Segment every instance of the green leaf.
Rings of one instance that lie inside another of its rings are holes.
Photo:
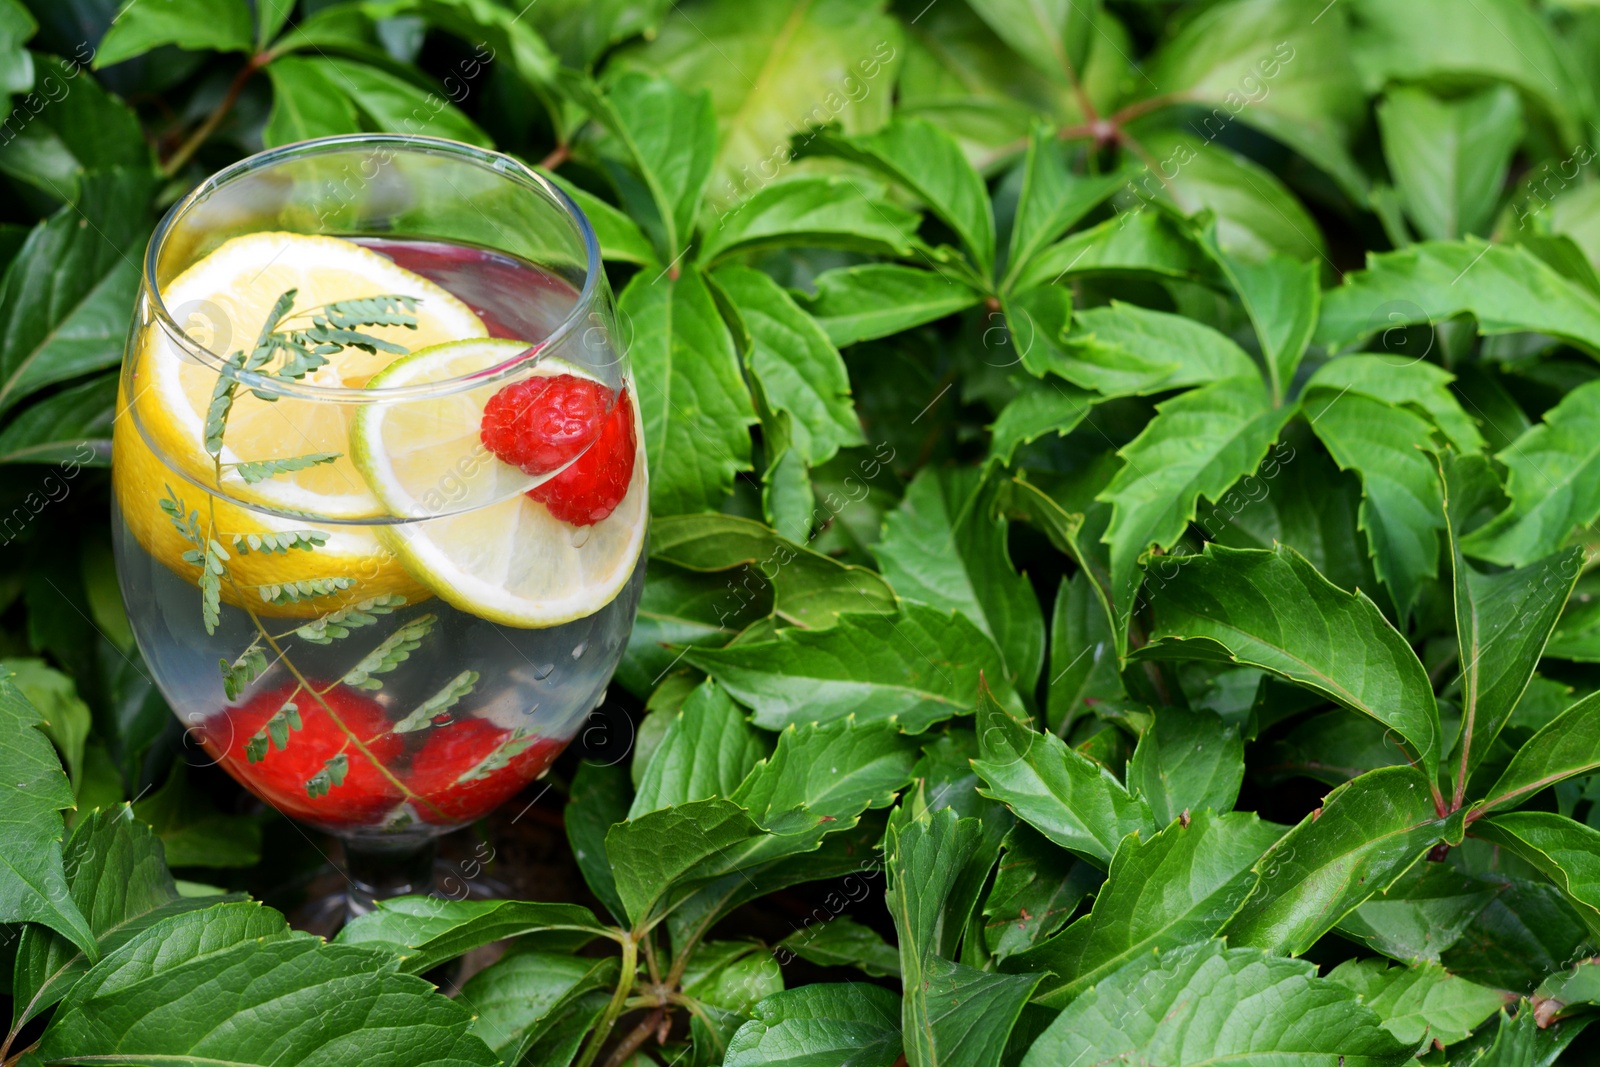
[[[0,100],[13,93],[25,93],[34,85],[34,70],[31,53],[22,46],[38,31],[38,23],[26,7],[14,0],[7,0],[0,8]]]
[[[718,606],[732,614],[744,600],[755,598],[754,589],[770,581],[774,595],[774,610],[779,618],[791,624],[819,630],[834,625],[842,613],[873,612],[887,614],[895,612],[894,595],[882,578],[866,568],[846,565],[778,536],[773,530],[753,520],[727,515],[685,515],[653,518],[651,529],[651,555],[695,571],[722,572],[741,567],[737,590],[730,581],[729,594]]]
[[[1013,292],[1057,282],[1072,276],[1108,276],[1114,278],[1149,278],[1211,281],[1216,278],[1216,268],[1192,237],[1188,223],[1176,219],[1171,212],[1150,204],[1127,210],[1091,228],[1080,231],[1038,253],[1012,283]]]
[[[463,79],[469,83],[493,62],[507,60],[524,85],[543,98],[559,67],[557,58],[534,27],[534,18],[523,19],[531,12],[484,0],[379,0],[366,9],[377,18],[420,16],[430,28],[443,29],[474,49],[472,59],[460,61],[456,68],[462,78],[451,78],[458,86]],[[562,118],[556,106],[546,99],[557,137],[562,136]]]
[[[42,728],[42,719],[11,680],[11,671],[0,665],[0,818],[0,840],[6,844],[0,852],[0,922],[35,922],[62,934],[94,960],[99,956],[93,929],[72,899],[62,859],[63,822],[59,812],[74,805],[71,786]]]
[[[1581,1010],[1585,1006],[1600,1003],[1600,965],[1592,960],[1583,960],[1561,973],[1553,974],[1541,983],[1531,998],[1536,1018],[1546,1021],[1568,1014],[1565,1008],[1575,1005]]]
[[[602,1016],[610,1000],[610,993],[595,991],[580,997],[557,1018],[525,1054],[523,1062],[535,1063],[552,1067],[570,1067]]]
[[[898,615],[845,615],[830,630],[812,631],[795,628],[780,630],[772,640],[736,644],[724,649],[694,648],[685,653],[685,660],[715,677],[737,700],[753,708],[755,724],[774,730],[792,723],[836,721],[854,712],[863,723],[894,718],[907,732],[918,733],[947,718],[968,713],[976,701],[980,676],[987,676],[1003,704],[1021,708],[1016,693],[1007,682],[998,651],[982,633],[962,616],[913,602],[904,602]]]
[[[789,725],[780,733],[774,753],[754,766],[731,798],[764,822],[800,806],[820,816],[833,818],[843,830],[866,809],[888,807],[910,779],[917,755],[912,741],[899,733],[893,723],[861,723],[852,716],[824,724]]]
[[[983,297],[964,280],[936,267],[932,270],[882,263],[833,269],[820,274],[814,279],[815,295],[799,297],[800,302],[821,325],[834,345],[842,348],[858,342],[887,336],[942,318],[977,304]]]
[[[375,66],[347,59],[319,56],[308,60],[323,76],[325,80],[344,92],[375,129],[388,132],[446,138],[488,148],[493,142],[471,119],[449,102]]]
[[[1334,349],[1374,333],[1409,324],[1440,324],[1458,315],[1471,314],[1477,319],[1479,332],[1490,335],[1531,331],[1559,337],[1594,351],[1600,351],[1600,300],[1576,283],[1568,280],[1523,246],[1489,244],[1471,237],[1459,242],[1427,242],[1394,252],[1368,254],[1366,270],[1346,274],[1344,284],[1324,294],[1315,341]]]
[[[1503,189],[1510,160],[1523,134],[1522,112],[1517,94],[1503,83],[1458,99],[1442,100],[1421,88],[1392,87],[1376,110],[1386,158],[1409,219],[1425,239],[1452,240],[1471,234],[1486,236]]]
[[[608,261],[632,263],[643,266],[659,267],[654,249],[641,229],[627,214],[598,197],[571,183],[554,172],[544,168],[535,168],[539,174],[554,184],[574,202],[591,224],[601,248],[602,258]]]
[[[45,386],[116,365],[121,360],[128,308],[132,306],[139,279],[138,257],[125,252],[143,247],[148,233],[147,214],[151,181],[147,173],[119,169],[82,175],[77,204],[65,206],[34,228],[0,280],[0,321],[8,324],[0,343],[0,413]]]
[[[1309,423],[1340,468],[1360,474],[1364,491],[1358,518],[1379,578],[1387,586],[1402,619],[1408,617],[1424,584],[1437,575],[1439,558],[1439,531],[1445,526],[1438,475],[1426,450],[1432,446],[1432,423],[1408,410],[1350,392],[1333,393],[1321,388],[1308,392],[1303,403]]]
[[[67,1062],[104,1059],[132,1063],[283,1064],[341,1057],[358,1042],[385,1048],[386,1061],[401,1066],[446,1063],[494,1065],[498,1058],[470,1031],[471,1015],[420,978],[394,973],[382,954],[291,933],[277,914],[253,904],[224,904],[165,919],[107,956],[83,977],[58,1009],[35,1052],[41,1061]]]
[[[1507,995],[1451,975],[1434,963],[1413,967],[1393,966],[1380,959],[1349,960],[1330,970],[1326,979],[1355,991],[1360,1001],[1379,1015],[1383,1026],[1399,1040],[1414,1046],[1426,1037],[1444,1046],[1464,1040],[1481,1024],[1505,1005]]]
[[[851,894],[867,893],[866,884],[882,875],[882,866],[877,854],[883,836],[884,818],[874,816],[843,832],[832,832],[835,824],[820,822],[821,844],[808,852],[781,842],[768,846],[773,856],[766,859],[759,850],[751,863],[718,875],[689,893],[666,918],[674,945],[686,945],[703,938],[715,923],[743,904],[800,883],[839,878]]]
[[[1007,545],[1009,521],[993,515],[994,499],[975,470],[941,471],[927,467],[911,482],[899,507],[885,518],[882,538],[872,550],[882,572],[900,596],[964,615],[995,642],[1002,654],[1010,681],[1021,692],[1032,692],[1042,665],[1045,635],[1042,614],[1028,578],[1013,567]]]
[[[1256,864],[1261,878],[1252,894],[1224,931],[1231,945],[1254,946],[1289,955],[1301,955],[1354,908],[1395,881],[1432,846],[1441,841],[1460,844],[1465,810],[1450,816],[1438,816],[1430,795],[1430,782],[1415,767],[1405,766],[1373,770],[1335,789],[1325,797],[1322,806],[1283,837]]]
[[[554,0],[529,11],[529,16],[566,65],[576,67],[590,67],[610,46],[642,33],[652,37],[668,4],[661,0],[599,0]]]
[[[1532,990],[1541,980],[1589,951],[1594,942],[1584,923],[1560,890],[1531,871],[1528,877],[1494,876],[1495,898],[1472,919],[1457,943],[1440,957],[1447,970],[1483,984],[1516,990]],[[1512,861],[1510,854],[1494,848],[1493,853]]]
[[[1421,862],[1384,891],[1372,897],[1344,917],[1336,928],[1340,933],[1390,957],[1405,962],[1436,961],[1459,942],[1470,924],[1495,898],[1501,886],[1464,873],[1446,864]]]
[[[724,1067],[894,1067],[902,1052],[897,999],[886,989],[865,983],[816,983],[774,994],[755,1004],[752,1020],[743,1025],[729,1043]]]
[[[218,810],[207,796],[190,786],[184,765],[176,764],[163,787],[133,803],[133,816],[151,827],[161,840],[167,864],[172,867],[253,867],[261,860],[261,822],[249,815],[230,815]]]
[[[805,810],[786,813],[780,821],[786,833],[765,830],[745,809],[728,800],[715,797],[653,812],[613,826],[605,837],[605,847],[612,866],[619,898],[635,929],[647,928],[685,900],[694,890],[736,872],[743,874],[756,864],[816,850],[826,826]]]
[[[1600,694],[1591,694],[1568,708],[1517,749],[1509,764],[1481,802],[1483,811],[1514,807],[1524,803],[1545,788],[1558,782],[1600,769]]]
[[[1582,594],[1569,600],[1543,654],[1548,657],[1585,663],[1600,661],[1600,600]]]
[[[1354,354],[1331,360],[1320,367],[1307,383],[1306,389],[1325,388],[1343,394],[1350,393],[1397,406],[1410,408],[1427,417],[1461,453],[1476,453],[1483,449],[1484,441],[1473,416],[1469,415],[1450,388],[1455,376],[1433,364],[1392,355]]]
[[[1192,319],[1114,301],[1110,306],[1079,311],[1058,353],[1036,366],[1052,372],[1077,385],[1109,397],[1146,394],[1256,375],[1258,369],[1243,349],[1222,334]]]
[[[112,373],[95,376],[82,384],[63,389],[26,408],[0,432],[0,463],[29,463],[103,466],[109,463],[111,426],[119,377]]]
[[[979,846],[980,821],[960,818],[949,808],[907,820],[903,827],[891,827],[886,844],[888,864],[888,904],[899,938],[903,987],[901,1023],[907,1047],[905,1057],[911,1067],[975,1067],[996,1062],[1022,1009],[1039,978],[988,973],[940,957],[940,944],[949,941],[947,904],[964,864]]]
[[[1561,549],[1576,528],[1592,523],[1600,512],[1600,437],[1600,382],[1582,384],[1566,394],[1556,406],[1546,411],[1543,422],[1522,433],[1497,459],[1508,469],[1507,492],[1511,502],[1505,511],[1463,539],[1461,549],[1469,555],[1503,565],[1521,566]]]
[[[731,337],[699,272],[687,267],[677,279],[638,272],[619,296],[619,312],[633,322],[635,341],[630,352],[636,376],[651,477],[651,509],[660,516],[717,509],[731,491],[736,473],[751,469],[748,426],[757,421]]]
[[[710,174],[716,147],[716,126],[709,94],[690,91],[666,80],[629,72],[609,83],[605,97],[596,97],[591,90],[577,97],[618,141],[647,190],[657,217],[638,219],[655,240],[662,262],[674,263],[688,246]]]
[[[769,754],[768,740],[748,722],[742,709],[714,681],[706,680],[688,698],[648,764],[627,816],[631,818],[669,806],[716,796],[731,799],[752,768]]]
[[[92,928],[100,954],[110,953],[145,929],[172,914],[204,906],[215,901],[181,899],[163,860],[162,848],[148,828],[132,818],[124,805],[80,819],[64,849],[64,862],[71,885],[71,899]],[[65,937],[42,926],[28,925],[21,931],[11,991],[14,1008],[13,1030],[58,1002],[91,967],[82,950]]]
[[[605,765],[583,761],[574,776],[569,799],[563,818],[569,844],[587,885],[594,894],[619,921],[624,921],[625,915],[606,850],[605,838],[611,827],[627,818],[630,789],[628,770],[615,764]]]
[[[1232,810],[1244,776],[1244,747],[1236,728],[1224,722],[1214,711],[1162,708],[1156,713],[1154,724],[1141,736],[1127,769],[1128,789],[1142,796],[1149,803],[1157,826],[1165,826],[1184,813],[1212,809],[1220,813]]]
[[[551,1030],[585,994],[615,986],[618,960],[611,956],[599,960],[563,954],[526,950],[524,942],[516,942],[504,956],[469,979],[459,990],[458,1000],[476,1015],[471,1028],[505,1063],[518,1063],[532,1045]]]
[[[1320,265],[1328,262],[1323,237],[1315,219],[1289,188],[1271,171],[1241,154],[1186,133],[1159,131],[1144,138],[1146,151],[1164,161],[1161,172],[1176,171],[1170,182],[1145,179],[1143,193],[1164,196],[1189,218],[1208,213],[1213,221],[1208,235],[1226,252],[1248,262],[1262,262],[1279,255]]]
[[[775,247],[826,247],[903,258],[913,255],[919,221],[919,215],[894,202],[873,195],[854,179],[819,176],[799,176],[765,186],[748,199],[718,214],[714,227],[709,225],[698,255],[702,263],[713,263],[729,257]]]
[[[1102,399],[1099,395],[1053,379],[1024,381],[1017,395],[1008,402],[991,427],[990,458],[1010,466],[1019,447],[1051,433],[1061,436],[1069,434],[1087,417],[1093,405]]]
[[[1341,708],[1313,715],[1293,725],[1287,734],[1271,744],[1264,765],[1257,765],[1267,780],[1274,783],[1300,776],[1332,786],[1340,785],[1368,771],[1382,767],[1406,764],[1410,761],[1403,747],[1389,729],[1375,720],[1353,717]],[[1292,689],[1300,704],[1320,702],[1314,694]]]
[[[683,644],[723,645],[731,641],[741,630],[772,613],[772,599],[766,586],[752,582],[750,588],[741,588],[729,578],[692,573],[658,559],[649,562],[637,616],[624,659],[617,669],[616,681],[643,699],[669,678]]]
[[[1117,646],[1108,610],[1088,574],[1081,570],[1063,583],[1058,591],[1051,624],[1049,680],[1047,698],[1047,720],[1050,731],[1065,737],[1072,723],[1098,702],[1120,700],[1124,693],[1118,669]]]
[[[1293,410],[1273,406],[1262,379],[1253,374],[1246,378],[1223,379],[1162,402],[1142,433],[1119,452],[1126,463],[1097,498],[1113,504],[1112,522],[1101,540],[1110,546],[1111,586],[1124,619],[1130,613],[1139,578],[1138,561],[1152,546],[1170,547],[1196,515],[1199,498],[1217,501],[1234,482],[1256,470]]]
[[[1062,927],[1082,902],[1104,879],[1103,873],[1093,865],[1064,852],[1025,823],[1012,826],[1002,841],[1003,851],[983,907],[985,919],[984,937],[987,948],[1001,962],[1033,947]]]
[[[1003,285],[1009,287],[1040,251],[1060,237],[1127,183],[1130,174],[1122,170],[1102,175],[1079,175],[1068,169],[1065,147],[1052,129],[1037,126],[1031,135],[1023,172],[1023,182],[1012,227]]]
[[[1345,9],[1338,7],[1321,14],[1303,0],[1232,0],[1209,8],[1186,23],[1146,64],[1149,93],[1177,94],[1208,109],[1191,123],[1209,144],[1236,122],[1250,126],[1285,144],[1336,180],[1345,193],[1359,204],[1364,198],[1367,179],[1348,151],[1349,133],[1365,120],[1364,99],[1350,55]]]
[[[1124,837],[1131,832],[1153,833],[1156,828],[1149,806],[1141,797],[1131,795],[1107,768],[1048,733],[1040,733],[981,693],[978,702],[979,757],[971,765],[987,786],[983,794],[1005,803],[1013,813],[1058,845],[1101,866],[1108,865]]]
[[[977,0],[971,6],[997,36],[1040,71],[1056,81],[1065,84],[1076,82],[1085,61],[1092,33],[1095,29],[1096,9],[1091,5],[1079,5],[1066,0]]]
[[[809,467],[824,463],[844,447],[866,444],[850,395],[850,382],[841,356],[820,326],[768,275],[742,266],[726,266],[716,271],[712,279],[729,295],[752,342],[744,357],[751,375],[759,382],[768,406],[791,414],[791,445]]]
[[[1240,258],[1222,249],[1214,229],[1203,236],[1201,244],[1211,255],[1242,302],[1258,340],[1276,401],[1281,399],[1288,391],[1317,323],[1321,297],[1317,262],[1276,255],[1257,262]]]
[[[1046,942],[1004,962],[1007,971],[1048,972],[1035,997],[1044,1007],[1062,1008],[1125,965],[1212,938],[1238,910],[1257,882],[1256,861],[1278,838],[1282,828],[1261,821],[1252,813],[1217,814],[1203,810],[1187,822],[1176,822],[1144,841],[1136,833],[1124,839],[1112,860],[1105,885],[1097,893],[1092,911]]]
[[[276,59],[265,68],[273,87],[273,102],[263,134],[263,143],[269,148],[312,138],[357,132],[361,129],[355,106],[341,84],[314,61],[287,54]]]
[[[1150,644],[1141,654],[1154,658],[1217,659],[1261,668],[1387,725],[1408,742],[1428,776],[1436,773],[1442,745],[1438,714],[1427,673],[1407,643],[1364,593],[1348,593],[1330,583],[1293,549],[1282,545],[1271,551],[1231,549],[1211,544],[1203,555],[1169,558],[1158,572],[1160,582],[1147,592],[1155,612]]]
[[[255,29],[250,7],[242,0],[155,0],[151,4],[140,0],[130,0],[120,11],[100,42],[94,56],[94,68],[101,69],[148,52],[163,45],[173,45],[194,51],[250,52],[254,47]]]
[[[42,718],[41,729],[54,743],[67,771],[69,780],[76,785],[81,777],[85,744],[91,730],[91,714],[89,706],[80,698],[71,677],[50,667],[41,659],[16,658],[5,662],[11,673],[11,682]]]
[[[1473,835],[1502,848],[1534,867],[1563,891],[1589,931],[1591,938],[1600,937],[1600,830],[1561,815],[1545,812],[1503,812],[1473,824]]]
[[[1268,956],[1254,949],[1225,947],[1221,941],[1210,941],[1145,958],[1119,971],[1079,997],[1056,1018],[1021,1061],[1022,1067],[1051,1067],[1066,1063],[1149,1062],[1181,1067],[1221,1062],[1258,1065],[1298,1062],[1359,1067],[1402,1064],[1411,1057],[1412,1046],[1402,1045],[1380,1027],[1377,1015],[1361,1005],[1352,991],[1317,976],[1310,962]]]
[[[652,69],[691,90],[708,89],[721,135],[710,198],[718,207],[734,203],[772,181],[791,160],[790,139],[813,126],[839,122],[848,133],[864,132],[880,126],[889,115],[902,40],[898,21],[884,13],[881,0],[779,0],[756,7],[736,0],[709,0],[665,18],[654,41],[622,52],[615,62]]]
[[[873,930],[856,922],[847,915],[837,915],[813,926],[814,919],[809,916],[803,925],[778,944],[774,954],[781,964],[797,956],[822,966],[853,966],[872,977],[898,977],[900,973],[898,948],[888,944]]]
[[[1379,0],[1358,0],[1350,5],[1353,31],[1349,56],[1355,60],[1363,82],[1374,92],[1388,82],[1480,85],[1496,81],[1508,82],[1530,102],[1538,102],[1554,124],[1562,144],[1576,144],[1581,138],[1578,119],[1593,103],[1577,64],[1544,17],[1515,0],[1476,0],[1470,17],[1462,17],[1462,9],[1446,0],[1423,0],[1397,9]]]
[[[76,202],[80,196],[79,179],[84,172],[125,166],[131,171],[150,171],[152,154],[135,113],[92,78],[77,78],[83,68],[76,62],[39,54],[30,60],[37,67],[35,101],[42,95],[48,105],[13,113],[4,154],[0,152],[0,171],[38,189],[53,202]]]
[[[528,945],[574,952],[599,934],[599,920],[587,909],[578,905],[498,900],[460,900],[412,896],[380,901],[376,909],[350,922],[338,933],[337,944],[384,950],[399,958],[394,965],[402,973],[421,974],[476,947],[511,937],[523,937]]]
[[[819,144],[821,150],[872,167],[908,190],[957,235],[982,277],[992,276],[995,258],[995,234],[993,214],[984,180],[967,161],[955,139],[923,119],[901,118],[878,132],[846,138],[825,137]]]
[[[1455,616],[1462,677],[1462,722],[1460,767],[1457,774],[1457,797],[1463,796],[1472,771],[1481,764],[1527,688],[1582,567],[1582,550],[1575,548],[1537,561],[1525,567],[1488,575],[1467,563],[1460,552],[1459,533],[1466,517],[1497,492],[1498,483],[1483,457],[1448,458],[1440,467],[1453,563]]]

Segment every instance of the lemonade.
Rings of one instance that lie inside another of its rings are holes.
[[[420,839],[479,817],[544,772],[600,700],[627,642],[642,585],[648,490],[642,428],[631,382],[606,330],[574,328],[583,295],[567,277],[496,251],[448,241],[263,232],[236,235],[199,257],[158,289],[171,326],[147,302],[131,336],[114,436],[115,539],[120,579],[141,648],[164,694],[212,759],[279,811],[352,838]]]

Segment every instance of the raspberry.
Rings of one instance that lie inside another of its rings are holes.
[[[331,827],[371,825],[402,801],[401,791],[354,745],[313,696],[291,683],[257,694],[241,707],[227,709],[202,727],[202,743],[228,773],[269,804],[285,814]],[[343,688],[335,688],[321,698],[376,758],[387,766],[403,751],[403,738],[390,732],[390,722],[383,708],[373,700]],[[301,728],[288,730],[286,747],[280,751],[271,741],[255,744],[259,760],[251,763],[248,750],[252,739],[282,707],[290,700],[297,705]],[[326,769],[327,761],[342,753],[347,763],[343,781],[318,797],[309,796],[306,784]]]
[[[569,463],[565,470],[528,492],[529,497],[544,504],[556,518],[573,525],[589,525],[608,517],[625,495],[632,477],[636,451],[633,411],[626,389],[618,395],[608,417],[606,409],[615,394],[601,383],[563,374],[516,382],[501,389],[486,405],[481,425],[481,438],[495,456],[533,476],[544,475]]]
[[[424,746],[414,757],[405,779],[408,788],[429,803],[415,805],[422,818],[429,822],[469,822],[491,811],[540,775],[564,748],[566,743],[543,738],[513,742],[503,766],[480,766],[511,740],[511,733],[484,719],[470,718],[430,729]],[[476,770],[481,776],[460,780]]]

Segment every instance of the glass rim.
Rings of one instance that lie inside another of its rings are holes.
[[[598,240],[588,217],[560,187],[522,161],[504,153],[445,138],[379,133],[355,133],[299,141],[246,156],[203,180],[165,213],[150,237],[142,265],[141,284],[159,328],[189,356],[246,387],[287,398],[348,403],[371,403],[443,396],[489,384],[536,363],[555,348],[595,306],[605,278]],[[387,146],[393,149],[454,157],[482,165],[508,180],[545,192],[562,208],[582,240],[586,260],[584,282],[573,307],[545,337],[504,361],[468,374],[411,385],[362,387],[320,385],[229,368],[226,354],[218,354],[191,338],[173,319],[156,282],[158,260],[175,223],[200,201],[233,181],[291,159],[329,154],[340,149]]]

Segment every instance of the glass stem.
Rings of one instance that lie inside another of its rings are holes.
[[[346,911],[346,923],[372,911],[378,901],[399,896],[430,893],[434,887],[434,865],[437,849],[436,838],[427,841],[344,840],[345,872],[349,881]]]

